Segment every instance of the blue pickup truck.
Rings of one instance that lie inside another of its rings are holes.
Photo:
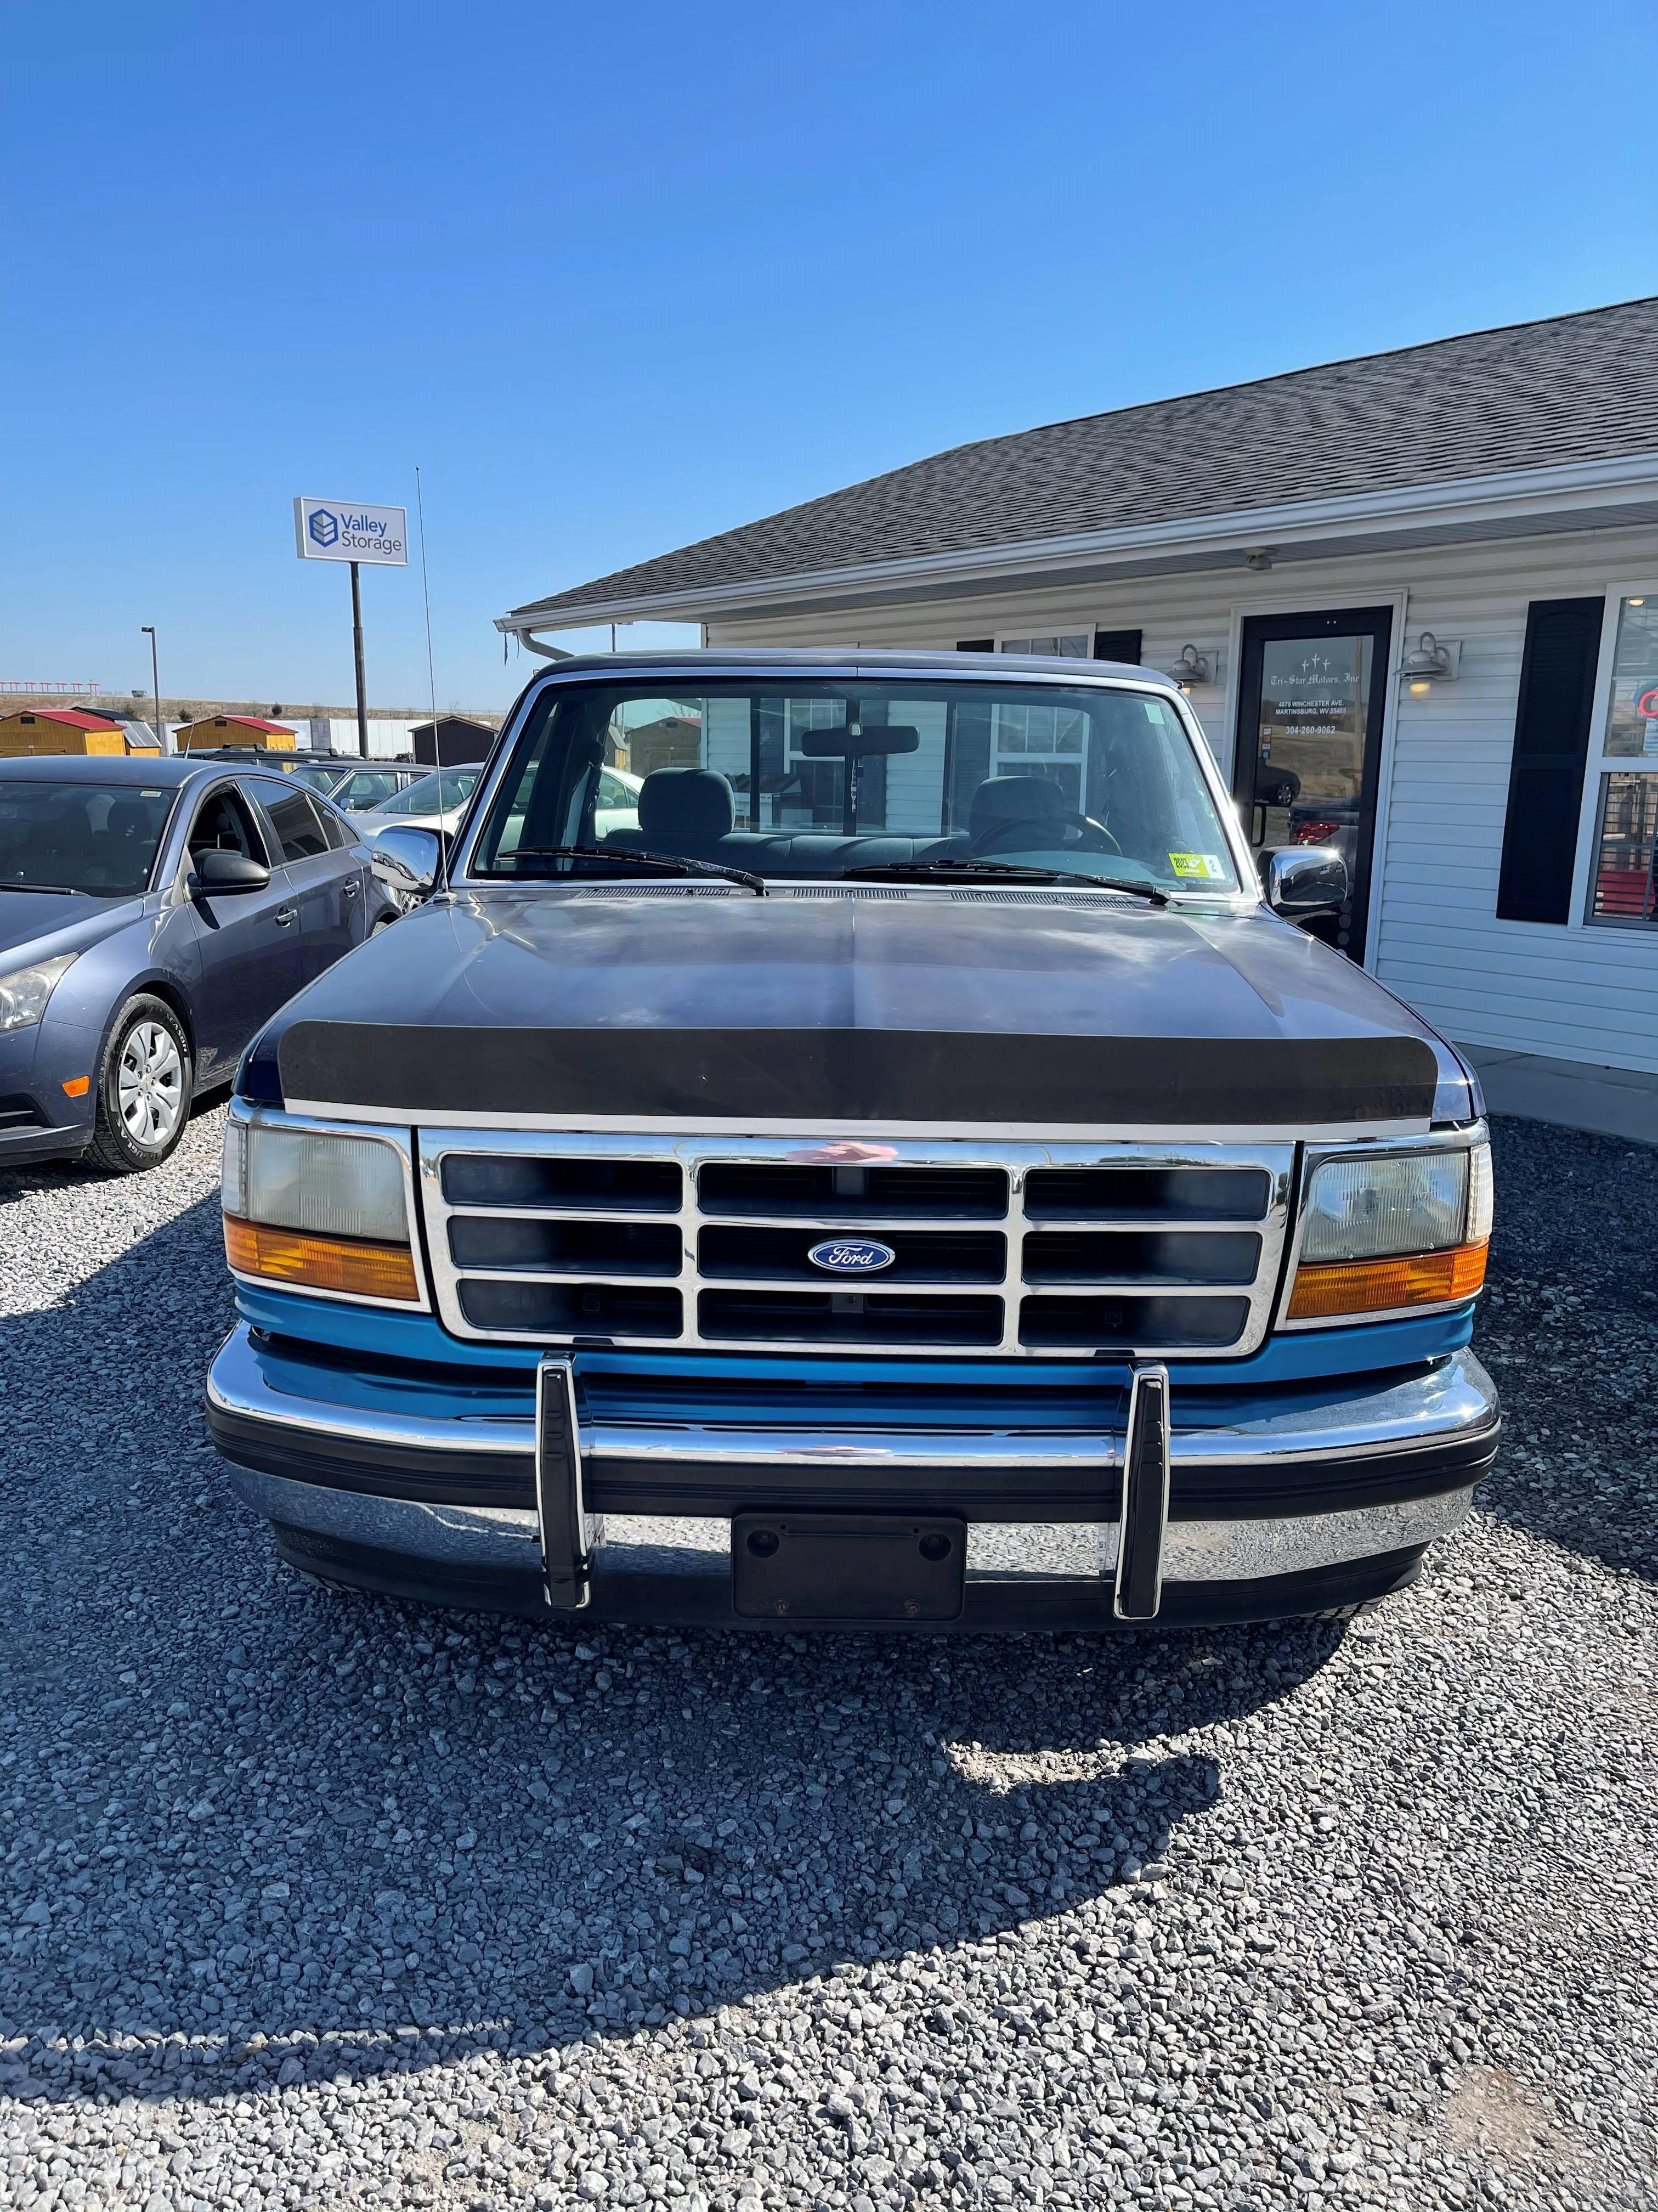
[[[604,656],[562,661],[525,689],[457,831],[386,830],[378,857],[410,916],[292,999],[246,1051],[226,1130],[223,1229],[240,1318],[210,1370],[209,1419],[234,1485],[295,1566],[327,1583],[471,1607],[676,1624],[951,1628],[1183,1625],[1347,1613],[1409,1583],[1431,1540],[1457,1527],[1497,1444],[1496,1395],[1469,1346],[1491,1219],[1491,1161],[1477,1081],[1454,1048],[1357,969],[1293,925],[1341,901],[1342,858],[1307,846],[1273,855],[1263,889],[1200,732],[1177,688],[1143,669],[996,656],[852,652]]]

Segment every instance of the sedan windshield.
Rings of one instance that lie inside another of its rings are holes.
[[[669,696],[605,685],[551,687],[537,703],[480,833],[469,872],[485,877],[600,875],[606,848],[712,862],[778,879],[890,875],[893,881],[989,882],[1029,872],[1181,893],[1234,894],[1239,885],[1227,838],[1198,763],[1193,738],[1167,696],[1124,685],[1041,686],[904,679],[880,682],[726,683]],[[566,858],[568,847],[594,848],[595,857]]]
[[[374,811],[387,816],[428,816],[460,806],[471,796],[482,770],[477,768],[465,768],[431,773],[408,785],[404,790],[375,806]]]
[[[133,896],[147,889],[160,842],[177,793],[170,789],[0,777],[0,885],[78,891],[100,896]]]

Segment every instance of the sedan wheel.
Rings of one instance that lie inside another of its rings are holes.
[[[135,1022],[124,1040],[118,1071],[118,1111],[123,1126],[135,1143],[152,1151],[168,1143],[183,1118],[185,1093],[183,1059],[173,1038],[157,1020]]]
[[[144,994],[130,1000],[116,1018],[99,1076],[94,1127],[86,1158],[88,1163],[116,1173],[131,1173],[158,1166],[175,1149],[186,1127],[193,1091],[193,1070],[187,1037],[173,1009],[157,998]]]

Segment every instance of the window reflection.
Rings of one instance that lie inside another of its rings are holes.
[[[1624,599],[1620,607],[1605,748],[1607,756],[1658,759],[1658,599],[1638,597]]]
[[[1595,862],[1590,891],[1588,920],[1597,922],[1650,927],[1658,921],[1658,900],[1655,896],[1655,846],[1658,842],[1658,775],[1619,771],[1602,777]]]

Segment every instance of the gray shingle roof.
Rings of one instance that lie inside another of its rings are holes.
[[[1658,299],[1648,299],[1305,369],[1249,383],[1110,411],[959,447],[513,611],[558,619],[592,606],[896,560],[1468,478],[1506,471],[1658,453]]]

